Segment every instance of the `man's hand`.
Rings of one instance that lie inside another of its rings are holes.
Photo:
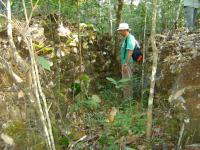
[[[128,66],[129,65],[125,64],[123,66],[123,71],[126,75],[128,72]]]
[[[126,64],[129,64],[130,62],[131,56],[132,58],[133,50],[129,50],[128,52],[128,56],[126,62]]]

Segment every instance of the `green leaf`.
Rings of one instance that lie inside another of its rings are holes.
[[[112,78],[108,77],[106,79],[115,85],[117,85],[117,81]]]
[[[125,78],[123,79],[122,79],[117,82],[122,83],[123,83],[123,84],[128,82],[132,80],[129,78]]]
[[[136,150],[136,149],[128,147],[125,147],[125,150]]]
[[[90,79],[88,75],[86,74],[84,74],[81,76],[81,80],[86,83],[89,83],[90,81]]]
[[[39,56],[38,55],[36,59],[38,63],[39,64],[45,69],[51,71],[50,67],[53,66],[53,62],[50,61],[43,57]]]
[[[59,140],[59,144],[63,146],[68,146],[69,144],[69,142],[67,138],[63,137],[62,136]]]
[[[121,89],[126,85],[121,84],[114,87],[117,89]]]

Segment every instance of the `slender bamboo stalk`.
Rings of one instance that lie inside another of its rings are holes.
[[[42,120],[44,130],[47,138],[47,143],[50,150],[55,150],[55,145],[54,138],[53,136],[51,123],[48,111],[48,108],[46,98],[42,90],[42,89],[39,77],[39,73],[33,49],[32,39],[28,29],[29,27],[29,23],[31,19],[32,13],[29,17],[29,20],[28,18],[25,4],[23,0],[23,4],[26,21],[27,33],[25,36],[24,34],[24,38],[29,50],[29,53],[31,58],[31,62],[32,74],[35,91],[35,93],[39,110],[40,114],[41,122]],[[41,96],[43,104],[43,106],[40,99],[40,98]],[[36,6],[35,4],[34,9]],[[38,2],[40,0],[36,1]]]

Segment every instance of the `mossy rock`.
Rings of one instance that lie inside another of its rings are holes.
[[[16,149],[24,149],[32,147],[32,149],[42,150],[45,149],[45,145],[46,145],[44,138],[40,135],[40,132],[36,132],[38,131],[28,129],[27,125],[26,124],[23,120],[16,120],[9,122],[3,130],[3,132],[4,132],[13,138],[16,145]]]

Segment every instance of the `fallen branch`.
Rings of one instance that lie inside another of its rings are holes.
[[[181,144],[183,136],[185,129],[185,123],[183,123],[181,128],[178,142],[177,149],[177,150],[181,150],[182,149],[182,145]]]
[[[97,135],[95,135],[91,137],[92,136],[87,136],[85,135],[78,140],[69,145],[69,149],[72,150],[75,146],[76,145],[80,142],[90,142],[90,141],[99,137],[98,133]]]
[[[69,150],[73,150],[73,147],[78,143],[85,140],[87,137],[85,134],[83,137],[82,137],[78,140],[73,143],[69,146]]]

